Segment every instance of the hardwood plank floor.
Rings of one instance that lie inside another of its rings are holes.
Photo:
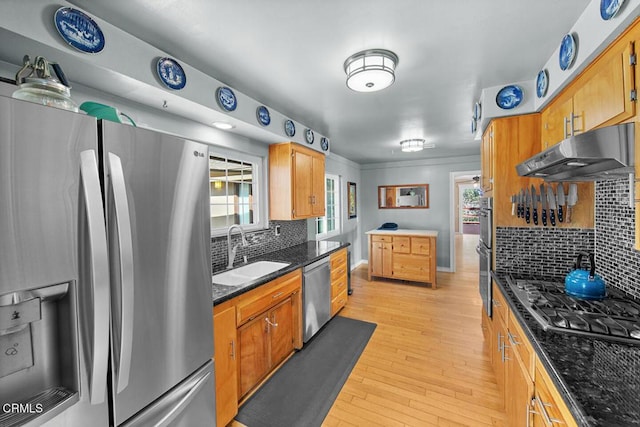
[[[457,235],[456,239],[457,273],[437,273],[438,289],[432,290],[429,285],[412,284],[408,282],[379,280],[367,281],[367,266],[363,265],[352,272],[353,295],[340,315],[377,323],[377,328],[329,413],[323,424],[330,427],[355,426],[505,426],[506,422],[500,396],[481,331],[481,301],[477,290],[478,272],[478,260],[475,251],[477,235]]]
[[[362,265],[352,272],[353,295],[339,315],[377,323],[377,328],[323,423],[326,427],[367,426],[425,427],[430,426],[506,426],[505,415],[481,330],[481,302],[478,292],[478,260],[475,250],[477,235],[457,235],[456,239],[457,273],[437,273],[438,288],[433,291],[430,286],[399,281],[367,280],[367,265]],[[232,426],[243,426],[235,421]]]

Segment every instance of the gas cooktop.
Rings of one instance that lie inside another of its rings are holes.
[[[567,295],[564,291],[564,283],[559,281],[528,279],[518,279],[508,275],[507,280],[512,291],[533,317],[540,323],[544,330],[557,330],[617,341],[640,345],[640,304],[627,297],[620,291],[608,288],[608,296],[601,300],[583,300]]]

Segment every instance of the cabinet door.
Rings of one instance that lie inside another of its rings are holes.
[[[533,395],[533,383],[528,373],[528,369],[511,348],[508,349],[509,358],[507,361],[507,367],[506,378],[507,384],[505,388],[506,403],[505,401],[507,417],[509,421],[507,425],[514,426],[521,426],[530,425],[529,415],[529,405]],[[507,341],[508,345],[513,345],[512,342]]]
[[[240,376],[239,383],[240,388],[238,398],[242,397],[256,385],[268,372],[270,368],[269,359],[269,349],[267,325],[263,316],[258,316],[238,329],[238,336],[239,343],[238,347],[240,367],[239,372]]]
[[[494,126],[492,122],[483,135],[481,146],[481,185],[482,189],[485,193],[492,190],[493,178],[493,162],[492,158],[493,154]]]
[[[382,275],[387,277],[392,275],[392,266],[393,260],[392,247],[392,243],[386,242],[383,244],[382,265]]]
[[[383,260],[384,246],[384,242],[371,242],[371,255],[370,253],[371,260],[371,264],[370,268],[371,270],[371,274],[375,276],[383,276]]]
[[[267,321],[270,344],[270,366],[273,367],[283,360],[294,350],[293,341],[292,299],[288,298],[269,311],[267,315]]]
[[[311,173],[313,166],[313,159],[311,155],[295,150],[293,150],[293,190],[295,218],[304,218],[312,216],[312,177]]]
[[[235,306],[233,306],[213,316],[214,338],[214,356],[215,372],[216,394],[216,415],[217,425],[224,426],[228,424],[234,417],[237,413],[238,409],[237,352],[237,336],[235,316]]]
[[[568,99],[559,99],[554,101],[542,112],[541,117],[542,127],[541,131],[542,141],[542,150],[546,149],[567,138],[571,131],[570,127],[571,123],[571,116],[573,112],[573,99],[569,97]]]
[[[598,61],[593,75],[576,92],[573,98],[573,110],[576,117],[575,125],[576,131],[586,131],[610,123],[618,123],[632,117],[635,113],[635,104],[631,99],[631,91],[633,87],[633,72],[630,58],[632,51],[631,42],[620,46],[603,61]]]
[[[312,204],[311,209],[313,217],[320,217],[325,216],[325,197],[326,193],[325,186],[325,161],[324,156],[312,156],[312,192],[311,190],[312,198]]]
[[[509,355],[509,348],[506,342],[506,332],[507,330],[501,317],[499,316],[493,316],[494,336],[495,339],[492,359],[493,363],[494,372],[496,376],[496,381],[499,389],[503,397],[505,397],[505,389],[506,369],[505,362]]]

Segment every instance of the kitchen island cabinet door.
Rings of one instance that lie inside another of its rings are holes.
[[[263,315],[259,315],[238,329],[239,339],[239,344],[238,348],[240,365],[239,374],[239,393],[237,397],[240,399],[256,385],[270,370],[269,356],[268,325]]]
[[[214,313],[214,354],[216,393],[216,418],[218,426],[225,426],[234,418],[238,411],[238,388],[237,365],[237,336],[235,306],[231,306],[218,313]]]

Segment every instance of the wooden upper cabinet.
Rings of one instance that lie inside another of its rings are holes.
[[[269,145],[269,207],[271,220],[291,220],[325,216],[325,159],[324,154],[295,143],[288,142]]]
[[[494,135],[494,124],[492,121],[484,132],[481,144],[481,188],[486,195],[492,191],[493,185],[493,157]]]
[[[546,149],[568,137],[570,130],[570,121],[573,110],[573,98],[559,99],[553,101],[541,114],[542,130],[541,128],[542,144],[542,150]]]

